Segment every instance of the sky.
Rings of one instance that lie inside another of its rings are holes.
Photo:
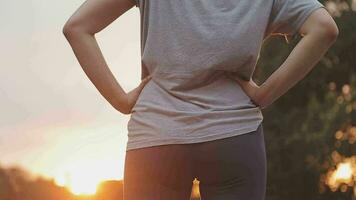
[[[75,180],[87,178],[90,183],[106,179],[122,179],[127,138],[127,123],[130,115],[125,115],[114,109],[100,94],[84,73],[62,31],[63,26],[71,14],[85,1],[73,0],[62,1],[46,0],[8,1],[0,0],[0,22],[1,26],[0,37],[0,160],[0,166],[11,166],[18,165],[27,169],[32,173],[50,177],[55,177],[58,182],[75,184]],[[135,88],[140,82],[140,52],[139,11],[138,7],[133,7],[96,35],[97,41],[111,70],[119,83],[127,92]]]

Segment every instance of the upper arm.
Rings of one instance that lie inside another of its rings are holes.
[[[311,15],[320,15],[317,13],[323,12],[327,12],[325,6],[317,0],[273,0],[273,3],[270,16],[266,30],[266,35],[275,35],[294,36],[294,35],[305,31],[305,27],[301,30],[302,27],[307,20]]]
[[[137,0],[86,0],[70,17],[65,24],[63,28],[63,32],[65,33],[73,31],[84,31],[93,34],[97,33],[103,29],[120,16],[135,5],[137,8]]]
[[[339,31],[337,26],[334,20],[330,14],[329,13],[329,12],[324,9],[319,9],[312,13],[302,25],[298,31],[300,35],[305,35],[314,31],[321,31],[328,35],[330,35],[330,37],[334,37],[338,35]]]

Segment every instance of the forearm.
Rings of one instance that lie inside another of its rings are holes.
[[[277,99],[285,93],[299,81],[305,77],[327,51],[331,45],[332,45],[336,38],[327,34],[322,31],[315,31],[311,33],[304,36],[298,43],[283,63],[260,87],[258,93],[258,103],[261,107],[265,107],[273,103]]]
[[[125,92],[116,80],[114,76],[107,65],[100,49],[94,35],[87,33],[83,31],[76,31],[72,30],[64,33],[65,36],[70,44],[75,55],[77,59],[85,73],[104,98],[115,108],[120,111],[119,106],[124,100]]]

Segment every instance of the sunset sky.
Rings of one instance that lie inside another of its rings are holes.
[[[63,184],[71,184],[73,189],[84,182],[88,183],[87,189],[101,180],[110,179],[122,179],[123,175],[125,151],[127,138],[127,122],[130,115],[124,115],[113,108],[100,94],[87,77],[76,59],[69,44],[62,33],[62,28],[67,19],[84,1],[73,0],[69,1],[52,1],[30,0],[26,1],[0,1],[0,20],[1,26],[0,37],[1,45],[0,86],[0,166],[20,165],[31,172],[45,176],[55,177],[57,182]],[[136,87],[140,81],[140,54],[139,11],[137,7],[133,7],[101,32],[95,35],[108,64],[121,86],[127,91]]]

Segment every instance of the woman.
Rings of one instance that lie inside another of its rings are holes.
[[[230,200],[234,199],[255,200],[264,200],[266,185],[266,157],[262,122],[263,118],[261,110],[268,106],[304,77],[311,70],[337,38],[338,28],[324,6],[316,0],[256,0],[252,1],[222,0],[88,0],[69,18],[62,31],[70,44],[82,68],[99,91],[115,109],[124,114],[131,114],[128,126],[128,138],[124,177],[124,200],[157,200],[161,199],[180,200],[189,199],[192,181],[195,177],[199,179],[202,200]],[[140,10],[141,50],[141,84],[127,94],[117,82],[107,66],[95,39],[95,35],[128,10],[134,6]],[[263,41],[270,35],[293,36],[300,33],[302,38],[285,61],[262,85],[258,86],[251,78],[256,66]]]

